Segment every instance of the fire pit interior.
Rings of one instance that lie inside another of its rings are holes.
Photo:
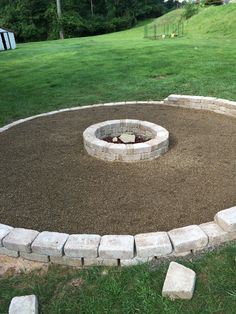
[[[87,128],[83,134],[85,148],[89,155],[108,161],[118,161],[131,162],[145,160],[152,160],[167,152],[169,143],[169,132],[164,128],[156,124],[145,121],[128,119],[124,120],[112,120],[98,123]]]

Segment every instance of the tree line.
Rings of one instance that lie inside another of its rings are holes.
[[[135,25],[138,20],[157,17],[162,15],[175,7],[177,2],[170,0],[166,2],[163,0],[74,0],[60,0],[62,13],[61,18],[58,18],[57,9],[57,0],[0,0],[0,26],[6,27],[14,30],[18,42],[22,42],[35,41],[59,38],[59,33],[62,29],[66,38],[102,34],[127,29]]]

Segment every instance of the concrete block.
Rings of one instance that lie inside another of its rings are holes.
[[[8,235],[11,230],[13,230],[13,227],[3,224],[0,224],[0,247],[4,246],[3,245],[3,242],[2,242],[5,236]]]
[[[48,263],[49,261],[49,256],[44,255],[40,254],[32,253],[20,252],[20,256],[24,259],[32,261],[35,261],[44,263]]]
[[[134,257],[134,237],[129,235],[106,235],[101,238],[101,240],[99,248],[99,257],[103,258],[104,259],[130,259]]]
[[[127,267],[139,265],[146,263],[148,263],[152,261],[153,259],[153,257],[142,258],[138,257],[133,257],[135,258],[124,260],[120,260],[120,266],[123,267]]]
[[[219,225],[212,221],[213,222],[204,223],[200,225],[200,228],[207,234],[209,241],[209,246],[216,246],[222,243],[236,239],[236,232],[234,232],[230,233],[223,230]]]
[[[176,102],[180,100],[181,99],[181,95],[173,94],[170,95],[164,100],[168,99],[167,100],[171,102]]]
[[[34,295],[30,295],[26,296],[14,297],[11,301],[9,309],[9,314],[38,314],[38,304],[37,297]]]
[[[170,257],[179,258],[185,257],[189,257],[194,253],[191,251],[181,252],[177,252],[173,251],[171,255],[170,256]]]
[[[217,224],[224,230],[228,232],[236,232],[236,206],[218,212],[215,216],[214,219]]]
[[[70,235],[65,245],[64,250],[66,256],[70,257],[79,258],[77,257],[84,258],[96,258],[98,255],[98,247],[100,242],[101,236],[99,235],[81,234],[78,234],[74,235]]]
[[[185,227],[174,229],[168,232],[170,238],[174,248],[175,252],[178,253],[185,252],[205,247],[208,243],[208,238],[207,236],[199,226],[195,225],[191,225]]]
[[[64,256],[50,256],[50,259],[51,263],[60,265],[76,267],[82,267],[82,262],[81,258],[75,258]]]
[[[62,256],[63,252],[64,246],[69,236],[68,234],[55,232],[42,231],[37,237],[34,241],[31,246],[33,254],[34,253],[52,256]]]
[[[172,251],[172,245],[168,236],[167,232],[152,232],[154,233],[149,233],[139,234],[135,236],[135,240],[137,256],[141,258],[150,257],[156,256],[156,257],[160,256],[164,256],[170,254]]]
[[[171,262],[169,266],[162,290],[162,296],[167,297],[168,297],[173,300],[176,299],[191,299],[193,295],[195,287],[196,277],[196,273],[192,270],[182,265],[175,262]]]
[[[19,253],[18,251],[8,250],[8,249],[4,247],[0,247],[0,255],[5,255],[11,257],[19,257]]]
[[[10,250],[21,251],[28,253],[32,252],[31,251],[31,244],[39,233],[38,231],[28,229],[18,228],[14,228],[3,240],[3,246]]]
[[[84,261],[84,265],[85,267],[94,266],[107,266],[111,267],[114,266],[118,266],[118,260],[116,259],[104,259],[100,257],[96,258],[85,258]]]

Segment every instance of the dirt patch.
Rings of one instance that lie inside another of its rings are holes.
[[[0,135],[0,212],[1,222],[15,226],[35,229],[40,231],[45,230],[73,233],[126,234],[166,230],[190,224],[197,224],[213,220],[216,211],[236,205],[236,182],[236,119],[209,112],[152,105],[129,105],[118,107],[100,107],[59,114],[34,120],[15,127]],[[88,155],[83,146],[82,133],[90,125],[112,119],[138,119],[152,122],[162,126],[170,132],[170,149],[165,155],[153,161],[133,163],[122,163],[104,162]]]
[[[26,273],[30,272],[34,270],[37,270],[38,274],[44,274],[48,269],[48,263],[43,263],[32,261],[27,260],[20,258],[16,258],[5,256],[1,256],[0,254],[0,278],[5,277],[9,277],[22,273]],[[22,285],[21,288],[25,288]]]

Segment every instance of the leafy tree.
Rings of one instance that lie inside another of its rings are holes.
[[[57,11],[56,0],[0,0],[0,25],[13,29],[16,33],[16,37],[19,42],[33,41],[51,39],[55,39],[59,37],[59,32],[62,28],[65,33],[65,37],[70,37],[83,36],[106,33],[125,29],[131,27],[140,19],[151,17],[157,17],[168,11],[173,0],[169,0],[166,4],[163,0],[83,0],[61,0],[62,12],[62,18],[58,18]]]

